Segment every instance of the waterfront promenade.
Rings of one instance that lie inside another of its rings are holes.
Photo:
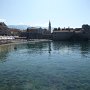
[[[15,37],[11,36],[0,36],[0,46],[3,45],[1,46],[5,45],[14,44],[18,44],[29,43],[42,42],[52,41],[53,40],[45,39],[29,39],[31,40],[23,39],[15,39]]]

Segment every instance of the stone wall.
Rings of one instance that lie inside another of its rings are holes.
[[[67,32],[69,31],[63,32],[64,31],[60,32],[53,32],[52,37],[53,40],[69,40],[74,34],[74,32]]]

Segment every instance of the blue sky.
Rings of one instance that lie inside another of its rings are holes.
[[[9,25],[16,24],[14,25],[21,24],[22,24],[34,26],[38,26],[47,27],[48,25],[49,20],[51,21],[52,25],[52,27],[63,27],[61,28],[66,27],[81,27],[82,24],[90,24],[90,0],[0,0],[0,21],[2,21],[7,22],[5,23]]]

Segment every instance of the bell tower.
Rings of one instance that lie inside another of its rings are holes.
[[[51,22],[49,20],[49,25],[48,30],[51,34]]]

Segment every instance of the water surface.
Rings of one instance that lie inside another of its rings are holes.
[[[90,42],[42,42],[38,43],[31,43],[15,45],[1,46],[0,49],[0,90],[90,90]]]

